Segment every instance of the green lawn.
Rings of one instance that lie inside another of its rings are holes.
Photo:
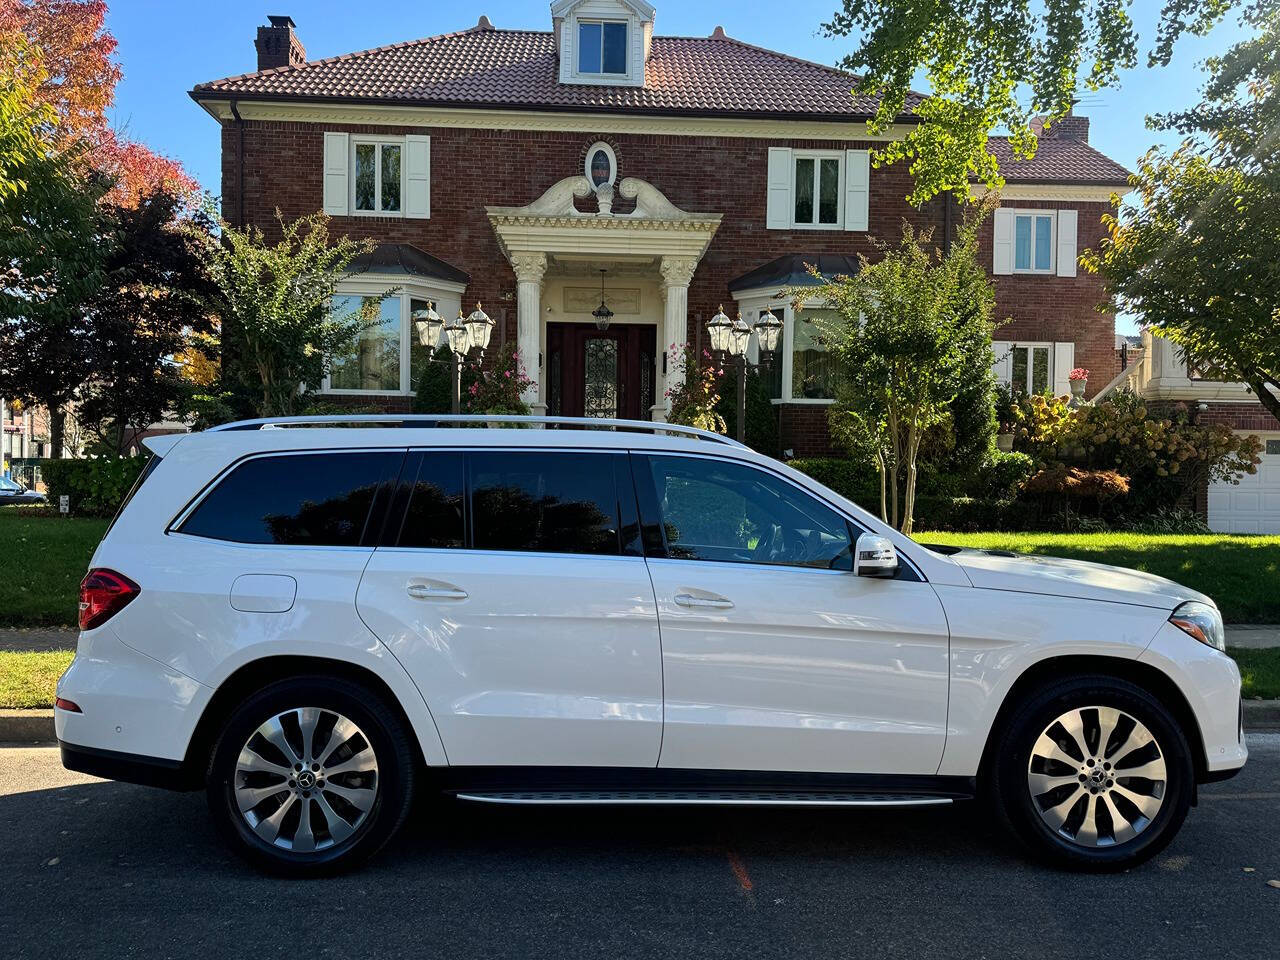
[[[48,708],[52,706],[56,682],[69,665],[74,655],[72,651],[54,651],[50,652],[0,652],[0,709],[29,708]]]
[[[1228,623],[1280,623],[1280,536],[1184,535],[1159,535],[1124,533],[1056,534],[1032,533],[991,533],[969,534],[926,532],[913,535],[918,541],[986,549],[1000,549],[1100,562],[1136,569],[1163,576],[1213,597]]]
[[[77,621],[78,589],[94,549],[104,534],[108,521],[104,519],[27,516],[21,508],[0,507],[0,627],[31,626],[75,626]]]

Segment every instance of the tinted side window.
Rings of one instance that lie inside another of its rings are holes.
[[[379,484],[393,479],[404,457],[403,453],[355,452],[269,456],[251,459],[236,467],[209,493],[182,525],[182,533],[239,543],[341,546],[360,545]]]
[[[395,545],[405,547],[460,549],[464,546],[464,458],[461,452],[424,452],[421,457],[420,465],[411,486],[405,520]]]
[[[772,564],[851,569],[851,541],[849,523],[834,510],[774,475],[748,466],[701,458],[653,456],[647,458],[664,532],[667,556],[680,559]]]
[[[611,454],[563,452],[480,452],[468,454],[473,546],[478,549],[598,554],[619,554],[619,515],[615,469],[621,458]]]

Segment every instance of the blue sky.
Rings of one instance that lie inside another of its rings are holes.
[[[114,121],[154,149],[180,160],[207,190],[221,191],[218,125],[186,95],[194,84],[255,69],[254,35],[269,13],[291,15],[311,60],[468,27],[483,13],[501,28],[550,29],[549,3],[535,0],[482,0],[475,4],[381,0],[372,7],[334,0],[251,2],[224,0],[216,5],[170,0],[113,0],[107,25],[117,39],[124,78],[117,90]],[[1173,139],[1145,129],[1145,115],[1194,104],[1204,77],[1196,65],[1208,54],[1224,49],[1239,33],[1233,20],[1206,38],[1183,38],[1171,67],[1154,71],[1142,66],[1126,73],[1119,88],[1085,95],[1079,111],[1091,117],[1091,142],[1108,155],[1130,167],[1153,144]],[[818,37],[818,25],[834,11],[837,0],[789,0],[786,17],[777,17],[778,7],[717,0],[679,3],[655,0],[659,34],[705,36],[720,24],[731,37],[829,65],[853,47],[850,40],[832,41]],[[1134,0],[1131,14],[1148,44],[1162,0]]]

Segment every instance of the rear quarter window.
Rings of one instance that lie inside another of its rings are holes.
[[[395,481],[404,456],[402,452],[358,452],[347,453],[287,454],[258,457],[237,465],[210,491],[178,528],[181,533],[235,543],[332,546],[359,546],[366,538],[378,490]]]

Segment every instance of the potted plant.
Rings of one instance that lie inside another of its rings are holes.
[[[1089,375],[1089,371],[1083,367],[1071,370],[1068,377],[1071,394],[1071,406],[1079,406],[1083,401]]]

